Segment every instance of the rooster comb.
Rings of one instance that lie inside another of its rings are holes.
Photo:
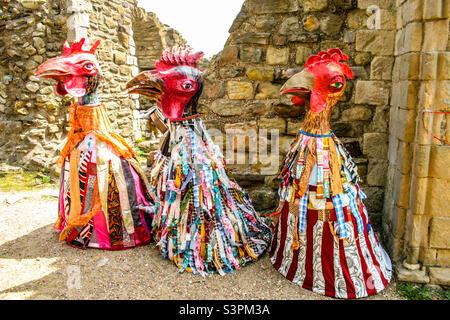
[[[189,66],[195,68],[197,67],[197,63],[200,58],[205,54],[201,51],[193,52],[193,48],[187,47],[181,47],[173,46],[175,47],[165,49],[161,54],[160,60],[156,62],[155,66],[157,71],[167,70],[175,66]]]
[[[342,52],[339,48],[334,48],[327,51],[322,51],[317,54],[311,55],[307,60],[305,64],[305,69],[312,69],[317,65],[323,63],[328,63],[332,62],[338,65],[341,69],[345,76],[349,79],[353,79],[353,73],[349,66],[339,61],[348,61],[348,56]]]
[[[90,41],[88,40],[87,44],[86,42],[86,38],[81,38],[79,42],[74,42],[70,47],[67,41],[66,41],[63,46],[63,55],[66,56],[71,54],[80,53],[85,53],[94,54],[97,48],[100,43],[100,40],[98,40],[89,48],[91,49],[86,49],[86,47],[90,45]]]

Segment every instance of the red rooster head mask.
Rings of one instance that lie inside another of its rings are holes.
[[[69,94],[75,97],[82,97],[90,91],[96,90],[101,77],[101,70],[98,62],[94,54],[101,40],[97,40],[92,46],[83,38],[78,42],[74,42],[71,47],[66,41],[63,46],[63,55],[58,57],[53,58],[46,61],[37,68],[35,75],[42,78],[49,78],[57,81],[56,92],[60,95],[64,95]]]
[[[192,52],[191,48],[174,47],[169,48],[162,52],[160,60],[155,63],[155,69],[141,72],[127,84],[128,93],[145,95],[155,100],[164,115],[170,120],[175,121],[197,114],[197,106],[198,100],[203,88],[203,81],[201,75],[201,71],[196,67],[199,59],[203,56],[203,52]]]
[[[343,94],[345,89],[346,77],[353,80],[353,73],[350,67],[339,61],[348,61],[347,55],[343,54],[340,49],[335,48],[328,51],[322,51],[317,54],[310,56],[306,61],[304,70],[294,75],[286,81],[280,90],[282,94],[288,94],[293,95],[292,102],[296,105],[309,105],[312,113],[319,113],[329,108],[333,107]]]

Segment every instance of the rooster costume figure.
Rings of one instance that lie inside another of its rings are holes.
[[[63,55],[49,60],[40,65],[35,73],[38,77],[57,80],[56,91],[59,95],[69,94],[77,98],[78,102],[71,105],[69,112],[69,123],[71,128],[57,164],[62,168],[60,178],[59,212],[57,221],[54,226],[60,234],[60,241],[65,241],[73,247],[84,249],[88,247],[114,250],[131,248],[147,244],[151,241],[151,214],[152,208],[147,187],[148,182],[135,157],[135,153],[122,137],[112,129],[111,124],[107,116],[105,106],[98,101],[97,88],[102,76],[100,66],[94,55],[96,49],[101,41],[97,41],[93,46],[88,46],[84,38],[70,47],[66,41],[63,48]]]
[[[291,94],[293,104],[309,107],[302,125],[284,160],[280,173],[281,183],[279,190],[280,204],[275,216],[273,237],[270,255],[273,266],[284,276],[291,281],[307,289],[320,294],[340,298],[358,298],[368,296],[381,291],[387,286],[391,278],[391,261],[379,243],[370,224],[366,209],[362,201],[366,197],[358,185],[359,179],[356,166],[346,149],[330,129],[329,122],[334,105],[344,93],[346,78],[353,79],[353,74],[350,68],[339,61],[347,61],[348,57],[336,48],[307,58],[304,70],[288,79],[281,89],[281,94]]]
[[[161,148],[156,155],[150,170],[151,191],[154,195],[155,211],[153,226],[157,244],[164,258],[170,258],[178,267],[180,272],[187,270],[203,276],[216,270],[219,274],[231,273],[249,261],[256,260],[269,246],[271,238],[270,229],[256,213],[246,192],[228,176],[224,166],[224,160],[220,150],[212,141],[197,113],[197,102],[204,86],[200,70],[196,69],[197,62],[202,56],[203,52],[192,52],[191,48],[174,48],[163,52],[154,70],[142,72],[128,83],[129,93],[145,95],[155,100],[163,115],[170,120],[170,125]]]

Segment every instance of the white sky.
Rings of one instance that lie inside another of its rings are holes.
[[[179,32],[192,48],[204,52],[206,57],[210,57],[222,50],[225,43],[229,36],[228,31],[241,8],[244,0],[138,0],[138,6],[143,8],[147,11],[154,12],[162,23],[166,24],[175,29]]]

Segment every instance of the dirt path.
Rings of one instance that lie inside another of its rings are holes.
[[[154,244],[136,249],[115,252],[92,249],[79,250],[58,242],[56,233],[52,226],[57,216],[57,201],[55,188],[28,192],[0,192],[0,299],[297,299],[330,299],[303,289],[287,280],[273,268],[266,253],[258,262],[249,265],[232,275],[221,276],[216,274],[204,278],[188,273],[179,274],[174,264],[170,261],[161,257]],[[395,292],[395,283],[391,283],[385,291],[367,299],[403,299]]]

